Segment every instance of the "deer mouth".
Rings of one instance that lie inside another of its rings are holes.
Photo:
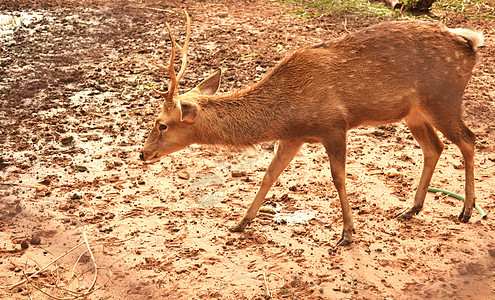
[[[145,154],[142,152],[141,152],[139,157],[143,162],[145,164],[152,164],[157,162],[158,161],[159,161],[161,156],[159,156],[158,152],[155,153],[151,156],[145,157]]]
[[[149,159],[143,162],[146,164],[153,164],[159,161],[161,158],[158,154],[157,152],[154,156]]]

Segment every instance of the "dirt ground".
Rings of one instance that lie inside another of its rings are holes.
[[[167,76],[149,64],[149,60],[167,60],[170,46],[164,24],[168,20],[177,36],[182,37],[185,29],[182,11],[185,7],[193,19],[188,71],[182,85],[184,92],[220,66],[224,71],[221,93],[250,85],[294,49],[324,41],[382,20],[357,14],[304,18],[290,12],[296,8],[269,1],[76,1],[27,1],[5,0],[0,3],[0,142],[0,299],[55,299],[268,299],[449,299],[495,299],[495,221],[491,214],[495,209],[495,18],[475,18],[440,10],[432,12],[449,26],[473,28],[485,32],[486,46],[480,49],[481,58],[465,94],[465,120],[477,135],[476,166],[477,203],[489,214],[485,221],[477,211],[466,225],[456,219],[462,208],[461,200],[429,193],[424,210],[409,222],[400,222],[393,217],[411,203],[422,167],[422,152],[403,123],[354,129],[349,134],[347,186],[357,232],[350,247],[335,247],[342,228],[340,205],[330,177],[328,160],[321,145],[305,145],[269,193],[263,213],[242,233],[229,233],[228,227],[241,217],[254,195],[273,154],[273,143],[240,152],[195,145],[163,158],[158,164],[142,165],[137,156],[162,101],[150,89],[155,85],[162,90]],[[464,194],[464,169],[459,149],[445,140],[446,146],[430,186]],[[394,167],[398,172],[392,176],[388,171]]]

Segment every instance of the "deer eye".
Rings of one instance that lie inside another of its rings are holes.
[[[167,129],[168,128],[167,125],[161,124],[160,124],[158,129],[161,131],[163,131]]]

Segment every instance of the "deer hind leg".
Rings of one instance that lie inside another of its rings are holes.
[[[431,180],[436,165],[444,147],[437,135],[434,128],[424,116],[419,113],[415,113],[406,118],[406,122],[412,134],[420,146],[423,152],[424,160],[422,175],[415,195],[412,207],[409,208],[396,216],[400,219],[407,220],[414,215],[419,213],[423,207],[429,184]]]
[[[236,232],[242,232],[245,228],[256,216],[264,200],[267,193],[273,184],[298,152],[302,146],[303,142],[299,140],[291,140],[289,141],[280,141],[278,149],[265,174],[260,187],[254,199],[242,219],[234,226],[230,228],[231,231]]]
[[[445,121],[435,126],[444,134],[443,135],[459,147],[464,159],[465,171],[465,199],[463,208],[459,216],[459,220],[464,223],[468,222],[472,214],[472,211],[475,205],[474,171],[474,153],[476,136],[465,124],[462,120],[460,115],[448,119],[444,119]]]
[[[338,193],[343,216],[343,228],[342,235],[336,245],[343,246],[349,245],[352,241],[352,234],[355,232],[352,217],[351,210],[348,201],[345,185],[345,174],[346,152],[346,131],[333,134],[331,139],[323,141],[325,147],[330,161],[331,172],[334,184]]]

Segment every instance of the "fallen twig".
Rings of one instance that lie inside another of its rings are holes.
[[[98,268],[96,262],[96,260],[92,252],[85,232],[83,232],[84,241],[87,247],[89,253],[93,262],[93,265],[95,269],[95,273],[94,278],[88,290],[88,292],[92,290],[96,282],[98,274]]]
[[[210,233],[217,227],[218,223],[216,223],[212,228],[201,237],[202,238],[206,237],[209,233]]]
[[[66,252],[50,262],[50,263],[46,265],[42,268],[31,275],[25,279],[13,284],[5,286],[0,286],[0,289],[9,289],[17,286],[26,282],[33,277],[37,275],[59,260],[85,243],[83,242],[80,243],[67,251]]]
[[[43,267],[40,266],[37,262],[33,260],[35,264],[39,269],[39,270],[28,276],[26,273],[27,267],[27,259],[25,268],[23,270],[24,279],[16,283],[5,286],[0,286],[1,289],[9,289],[17,286],[21,284],[26,284],[26,286],[31,286],[40,292],[52,299],[63,300],[79,299],[87,296],[106,285],[113,275],[112,271],[107,267],[98,267],[86,234],[87,233],[83,232],[84,241],[81,242],[61,255],[59,256]],[[68,296],[56,296],[48,293],[38,286],[31,279],[36,276],[61,259],[84,244],[86,245],[87,249],[80,254],[72,270],[72,274],[71,279],[75,277],[75,269],[83,255],[88,252],[92,260],[94,269],[94,277],[91,284],[87,289],[86,292],[80,292],[71,290],[60,286],[56,283],[58,280],[54,278],[55,283],[47,285],[44,287],[55,288],[70,295]],[[108,278],[102,285],[96,287],[96,282],[99,274],[98,270],[103,269],[109,273]],[[123,242],[133,238],[136,236],[133,236],[125,240],[109,242],[112,243]],[[124,257],[124,256],[112,262],[112,265]],[[109,244],[107,243],[102,243],[98,245]]]
[[[277,276],[282,279],[282,285],[279,287],[282,288],[285,286],[285,281],[284,277],[283,277],[280,275],[276,273],[272,272],[269,274],[272,274],[276,276]]]
[[[351,33],[350,32],[347,27],[347,17],[346,19],[345,17],[344,22],[342,22],[344,29],[347,33]]]
[[[80,260],[85,253],[89,251],[87,250],[84,251],[80,254],[73,267],[72,270],[71,278],[74,278],[75,276],[75,270]]]
[[[45,295],[51,298],[59,300],[68,300],[71,298],[61,298],[47,293],[33,283],[32,283],[30,279],[33,275],[32,275],[28,277],[26,273],[25,274],[25,270],[27,267],[27,262],[26,260],[26,265],[24,269],[22,270],[23,272],[24,277],[26,278],[25,281],[26,282],[34,288]]]
[[[267,295],[267,296],[271,298],[272,296],[272,295],[269,289],[267,278],[264,272],[263,273],[258,275],[258,277],[261,275],[263,275],[264,282],[265,288]]]
[[[155,8],[151,7],[139,6],[131,6],[134,8],[144,9],[148,9],[160,12],[165,12],[171,14],[175,14],[175,12],[171,10],[165,9]]]

